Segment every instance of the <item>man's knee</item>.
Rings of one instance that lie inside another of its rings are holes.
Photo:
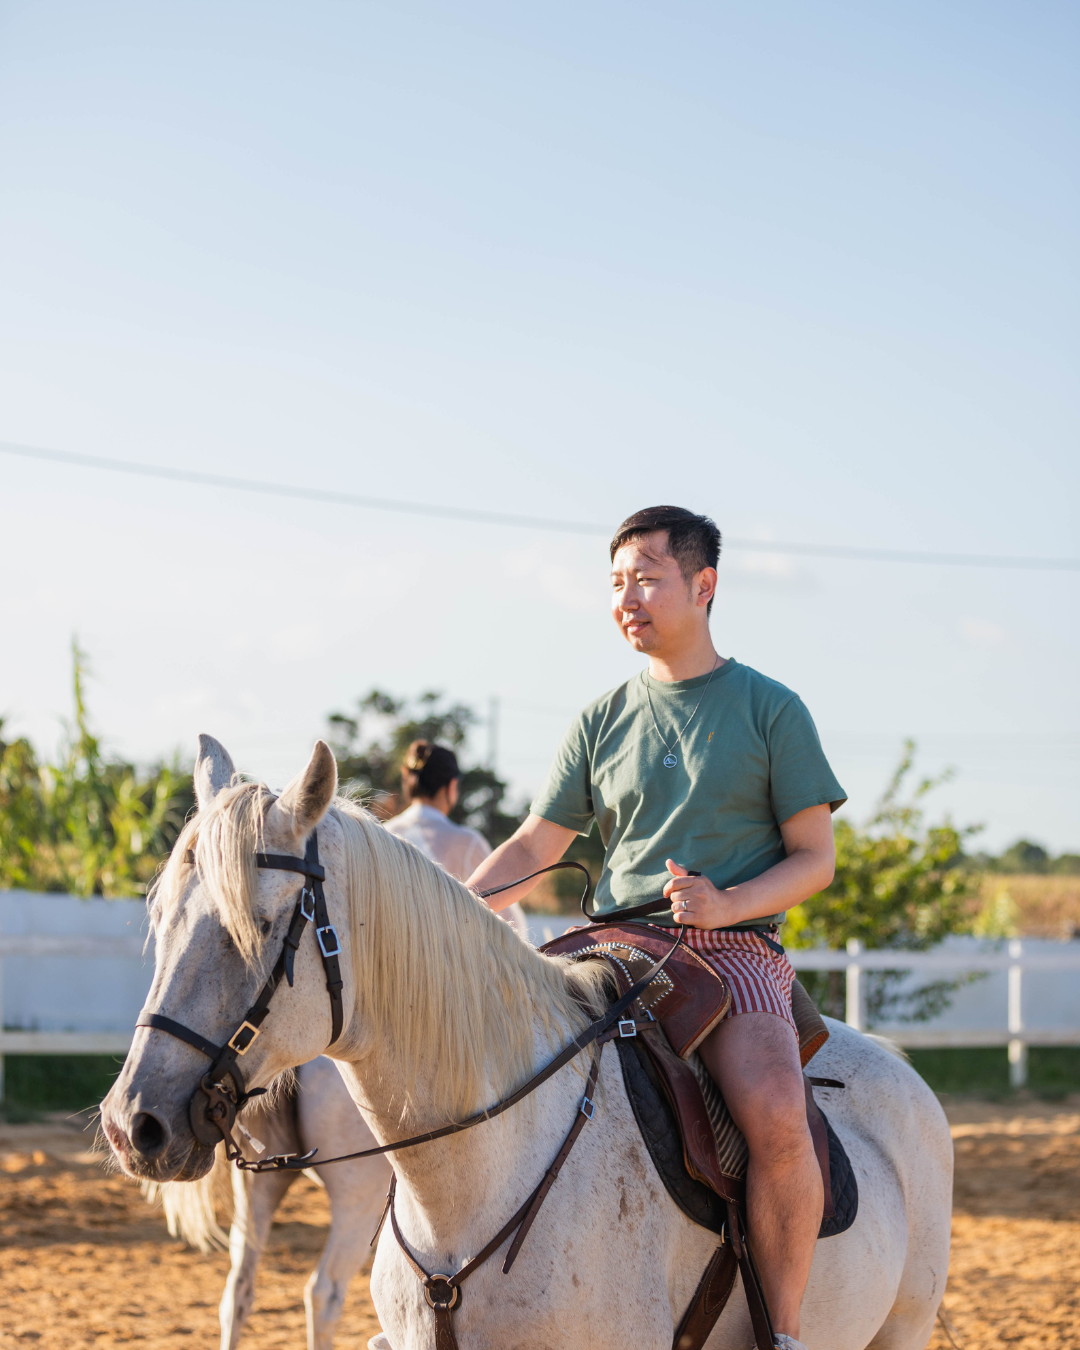
[[[812,1147],[807,1119],[804,1093],[801,1083],[791,1084],[788,1075],[780,1074],[774,1081],[760,1080],[749,1086],[737,1109],[738,1122],[745,1137],[752,1157],[764,1155],[778,1163],[785,1162],[804,1153],[808,1146]]]

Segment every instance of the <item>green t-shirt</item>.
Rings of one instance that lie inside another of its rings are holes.
[[[834,810],[847,799],[826,759],[809,712],[793,691],[732,659],[716,670],[702,699],[708,675],[672,683],[646,682],[644,672],[590,704],[569,727],[531,812],[587,836],[596,820],[606,849],[604,868],[596,890],[595,907],[605,913],[659,898],[670,875],[664,864],[669,857],[724,888],[754,878],[785,858],[779,824],[804,809],[827,803]],[[657,733],[648,701],[650,691],[657,725],[670,746],[702,697],[701,705],[673,752],[678,762],[670,769],[662,763],[669,752]],[[650,916],[650,922],[672,926],[671,910]],[[785,914],[757,917],[751,924],[781,923]]]

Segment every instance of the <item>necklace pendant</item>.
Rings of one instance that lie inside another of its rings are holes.
[[[677,758],[673,753],[668,753],[664,758],[662,762],[665,767],[670,769],[676,766],[678,762]]]

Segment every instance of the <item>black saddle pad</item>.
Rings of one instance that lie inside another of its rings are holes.
[[[643,1139],[656,1168],[674,1202],[693,1221],[717,1234],[721,1232],[726,1216],[726,1204],[715,1192],[689,1175],[686,1169],[676,1120],[644,1047],[634,1038],[616,1040],[626,1090]],[[819,1239],[845,1232],[855,1220],[858,1207],[858,1188],[854,1172],[842,1144],[822,1111],[828,1137],[831,1181],[835,1214],[822,1222]],[[714,1104],[706,1095],[710,1116],[714,1115]],[[735,1128],[727,1116],[726,1134]]]

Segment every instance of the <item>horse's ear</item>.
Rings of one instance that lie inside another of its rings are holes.
[[[231,756],[222,744],[213,737],[206,734],[200,734],[198,741],[198,754],[193,773],[194,786],[198,808],[204,811],[220,791],[233,783],[236,772]]]
[[[305,770],[289,783],[278,799],[274,809],[287,815],[292,832],[299,838],[307,835],[319,822],[330,805],[337,790],[337,766],[332,752],[326,742],[318,740]]]

